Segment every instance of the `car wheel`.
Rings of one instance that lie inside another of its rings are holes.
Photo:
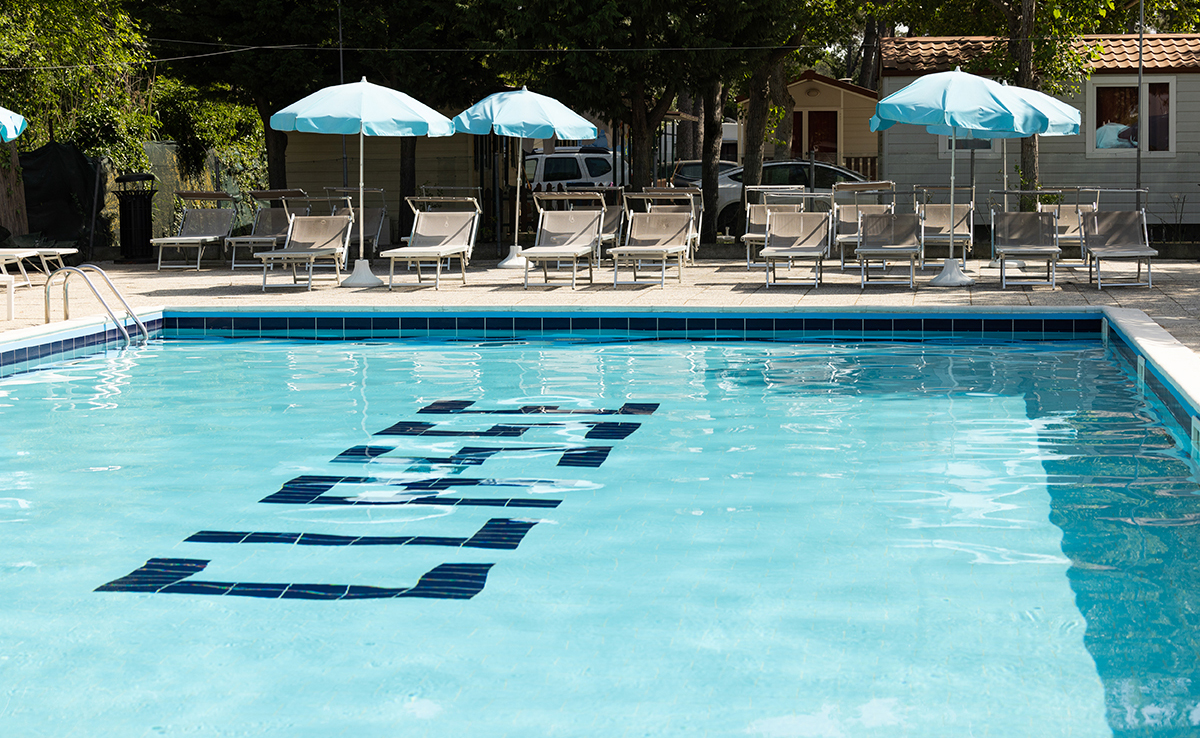
[[[728,206],[719,213],[717,220],[717,230],[719,234],[723,234],[728,233],[735,236],[740,236],[742,227],[740,216],[741,209],[735,204]]]

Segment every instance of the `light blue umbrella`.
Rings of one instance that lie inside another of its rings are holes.
[[[24,117],[10,110],[0,107],[0,142],[8,143],[14,140],[27,128],[27,123]]]
[[[360,143],[359,164],[359,196],[360,214],[364,212],[364,185],[363,164],[364,136],[451,136],[455,131],[453,122],[435,110],[402,92],[370,83],[363,77],[362,81],[324,88],[271,115],[270,124],[274,130],[343,135],[358,134]],[[368,261],[364,259],[364,218],[359,217],[360,254],[352,275],[343,282],[343,286],[378,286],[383,282],[371,274]]]
[[[478,102],[454,117],[455,130],[478,135],[493,133],[509,137],[546,139],[556,137],[563,139],[594,139],[597,135],[597,128],[587,120],[553,98],[529,91],[524,87],[520,90],[496,93]]]
[[[884,130],[898,123],[925,125],[930,133],[951,136],[950,208],[952,224],[954,203],[956,141],[959,134],[983,138],[1022,137],[1037,134],[1065,135],[1079,132],[1079,112],[1040,92],[1006,85],[957,70],[924,76],[880,101],[870,121],[871,131]],[[953,256],[953,227],[949,252]]]
[[[529,91],[523,86],[521,90],[509,91],[494,94],[476,103],[456,116],[453,121],[457,131],[480,135],[492,133],[521,139],[526,138],[594,139],[597,135],[597,128],[584,118],[553,98]],[[518,226],[514,225],[514,241],[509,254],[499,265],[505,267],[524,267],[517,241]],[[523,156],[518,146],[518,188],[514,224],[519,223],[520,207],[520,191],[523,175]]]

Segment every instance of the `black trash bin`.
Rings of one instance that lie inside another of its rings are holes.
[[[152,234],[152,200],[157,191],[155,175],[147,173],[134,173],[117,177],[114,182],[121,187],[115,192],[119,202],[120,244],[122,261],[153,261],[153,255],[150,241]]]

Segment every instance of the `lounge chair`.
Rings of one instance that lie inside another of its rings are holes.
[[[251,232],[247,235],[226,237],[225,246],[230,249],[231,261],[231,270],[239,267],[236,262],[238,248],[249,248],[251,254],[282,247],[286,242],[289,225],[289,210],[285,204],[278,207],[266,206],[257,208]],[[260,190],[247,193],[254,199],[261,202],[291,198],[306,198],[306,193],[302,190]],[[307,206],[300,212],[293,207],[292,212],[299,215],[308,215]],[[258,267],[256,263],[244,263],[241,267]]]
[[[32,248],[0,248],[0,277],[9,277],[7,269],[10,265],[16,267],[21,276],[19,281],[14,282],[15,286],[31,286],[32,284],[25,266],[25,260],[30,260],[41,257],[38,251]]]
[[[649,211],[660,212],[691,213],[692,219],[688,239],[688,261],[693,264],[700,242],[700,228],[704,212],[702,191],[698,188],[648,187],[643,189],[642,193],[653,197],[649,202]]]
[[[930,245],[945,245],[950,249],[949,258],[955,258],[951,244],[951,206],[947,204],[922,203],[919,207],[920,221],[920,266],[924,268],[927,250]],[[973,204],[969,202],[957,203],[953,205],[954,211],[953,244],[962,246],[962,258],[965,262],[967,250],[973,241]]]
[[[822,278],[823,260],[828,254],[830,246],[829,242],[831,213],[769,212],[765,240],[761,255],[766,262],[766,281],[767,287],[778,283],[776,268],[778,261],[787,261],[789,268],[794,261],[812,260],[813,264],[814,287],[819,286]]]
[[[758,259],[757,249],[761,250],[765,243],[766,230],[769,213],[800,212],[803,206],[799,204],[789,203],[773,203],[769,204],[748,204],[746,210],[746,228],[741,238],[746,250],[746,265],[749,270]]]
[[[643,261],[657,261],[661,264],[660,286],[665,286],[665,276],[669,260],[675,258],[678,270],[678,281],[682,284],[682,273],[687,252],[692,217],[690,213],[631,212],[625,243],[610,250],[610,255],[614,261],[614,286],[621,284],[641,284],[637,277],[638,269]],[[632,266],[633,279],[623,282],[619,280],[620,267],[623,262]]]
[[[859,239],[855,249],[861,277],[860,286],[865,287],[868,283],[883,284],[907,284],[910,289],[915,289],[915,268],[921,252],[920,219],[916,214],[865,214],[860,215],[859,230]],[[887,262],[906,258],[909,263],[909,276],[907,281],[886,278]],[[885,276],[872,279],[870,275],[870,262],[880,262]]]
[[[594,256],[600,242],[600,231],[604,214],[603,210],[542,210],[539,215],[538,228],[534,246],[520,251],[525,260],[524,286],[527,290],[530,264],[541,264],[545,284],[550,283],[549,262],[561,266],[561,262],[569,261],[571,266],[571,288],[576,288],[578,266],[581,259],[587,260],[589,284],[593,283]]]
[[[885,214],[893,212],[893,204],[835,204],[834,211],[834,218],[836,225],[834,241],[838,247],[840,268],[845,270],[846,262],[846,253],[848,246],[852,251],[858,242],[859,216],[863,214]]]
[[[1053,218],[1056,231],[1056,244],[1060,249],[1066,246],[1073,245],[1079,248],[1081,261],[1084,257],[1083,252],[1083,234],[1082,225],[1083,215],[1097,210],[1097,202],[1082,202],[1074,203],[1064,202],[1062,203],[1038,203],[1038,211],[1050,214]]]
[[[431,198],[409,197],[407,201],[414,214],[413,231],[405,240],[407,245],[382,252],[379,257],[389,259],[389,290],[393,289],[395,264],[400,261],[416,267],[418,282],[422,282],[421,264],[435,264],[435,289],[439,289],[443,261],[449,262],[453,258],[459,259],[462,282],[466,284],[465,271],[473,251],[481,211],[475,198]],[[453,207],[470,207],[466,210],[452,210],[443,208]],[[436,206],[440,209],[423,209]]]
[[[232,208],[186,208],[178,235],[151,239],[151,244],[158,248],[158,269],[195,269],[199,271],[204,248],[211,245],[221,246],[230,234],[232,228],[235,212]],[[189,262],[178,264],[163,264],[163,251],[168,248],[183,250],[196,249],[196,261],[194,266]]]
[[[15,319],[15,296],[14,292],[15,286],[15,278],[9,275],[0,275],[0,286],[3,286],[6,292],[7,320],[11,321]]]
[[[287,239],[283,248],[253,254],[263,263],[263,290],[266,291],[268,271],[275,266],[291,267],[293,284],[300,283],[296,268],[300,264],[307,269],[307,289],[312,290],[313,272],[319,262],[330,262],[334,269],[333,279],[340,281],[341,268],[344,264],[350,231],[354,220],[348,215],[313,216],[309,215],[291,215]]]
[[[1084,255],[1088,263],[1089,283],[1093,282],[1093,267],[1095,273],[1094,280],[1100,290],[1105,286],[1101,274],[1101,265],[1104,260],[1133,261],[1137,264],[1136,278],[1132,281],[1109,281],[1108,286],[1141,286],[1152,287],[1151,259],[1159,253],[1150,248],[1144,210],[1128,211],[1106,211],[1083,213]],[[1144,261],[1146,268],[1145,282],[1141,276],[1141,266]]]
[[[334,215],[352,215],[356,224],[350,239],[350,251],[356,259],[359,252],[358,244],[359,238],[359,218],[362,217],[363,238],[365,242],[363,251],[368,259],[378,250],[383,228],[386,218],[386,209],[382,207],[352,208],[343,207],[335,210]]]
[[[1003,212],[992,210],[992,251],[999,264],[1002,289],[1006,289],[1009,284],[1022,286],[1041,285],[1055,286],[1057,263],[1061,254],[1060,248],[1055,243],[1055,227],[1053,214],[1040,212]],[[1044,280],[1029,279],[1009,280],[1006,272],[1008,260],[1045,260],[1046,264],[1046,276]]]
[[[877,214],[894,212],[895,183],[891,181],[880,181],[842,181],[833,183],[830,196],[833,213],[833,223],[834,233],[832,246],[837,245],[839,253],[839,266],[843,271],[846,267],[846,252],[848,248],[852,249],[858,242],[857,231],[860,213],[870,213]],[[880,202],[884,199],[890,199],[890,202]]]

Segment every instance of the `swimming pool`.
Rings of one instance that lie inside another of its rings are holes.
[[[933,331],[909,342],[893,323],[876,341],[836,340],[834,326],[772,325],[772,336],[722,334],[714,317],[710,341],[659,335],[548,323],[538,335],[481,336],[440,323],[405,341],[214,339],[206,334],[251,329],[249,324],[169,323],[176,340],[11,377],[1,384],[5,464],[4,680],[10,687],[0,718],[18,734],[379,735],[1174,735],[1196,723],[1191,548],[1196,496],[1188,436],[1169,404],[1141,393],[1137,370],[1088,323],[1033,340],[967,338]],[[293,329],[258,319],[255,333]]]

